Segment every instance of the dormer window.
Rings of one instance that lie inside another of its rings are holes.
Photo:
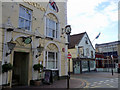
[[[85,39],[85,43],[88,44],[88,40],[86,36]]]

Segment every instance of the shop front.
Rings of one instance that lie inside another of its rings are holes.
[[[117,72],[118,66],[118,60],[117,55],[114,55],[113,58],[114,59],[112,59],[110,54],[106,54],[106,55],[99,53],[97,53],[96,56],[96,61],[95,59],[96,63],[96,67],[97,71],[110,72],[111,72],[112,68],[114,72]],[[112,53],[111,52],[111,54],[112,54]],[[107,55],[108,55],[108,56],[107,57]]]
[[[86,58],[78,58],[80,59],[76,58],[73,58],[73,73],[76,74],[80,74],[84,72],[87,72],[94,71],[96,67],[95,66],[95,60],[94,59]]]

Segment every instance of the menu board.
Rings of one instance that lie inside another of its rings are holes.
[[[46,83],[50,83],[50,78],[51,72],[50,71],[46,71],[45,73],[44,82]]]

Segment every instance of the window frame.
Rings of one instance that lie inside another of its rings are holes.
[[[22,5],[19,5],[19,16],[18,23],[18,27],[25,30],[26,31],[32,31],[32,19],[33,11],[30,9]],[[26,11],[28,10],[30,14],[30,19],[26,18],[26,14],[27,16]],[[25,23],[23,25],[25,26],[21,27],[20,24],[20,19],[23,19],[23,23]],[[30,29],[26,29],[26,23],[27,25],[26,21],[28,21],[29,25],[28,28]],[[23,12],[21,12],[21,7],[23,9],[24,7],[25,11]],[[21,13],[24,13],[24,16],[21,16]]]
[[[48,18],[46,18],[46,37],[52,38],[55,39],[59,39],[59,23],[55,21]],[[51,23],[55,25],[54,29],[50,27],[50,23]],[[50,31],[52,31],[51,35],[50,36]],[[52,23],[52,22],[53,22],[54,23]]]
[[[58,69],[58,52],[46,51],[45,56],[46,57],[45,60],[45,67],[48,69]],[[54,53],[54,60],[52,61],[48,61],[50,60],[49,57],[49,53]],[[49,62],[53,62],[53,66],[54,64],[53,68],[50,68],[48,64]]]

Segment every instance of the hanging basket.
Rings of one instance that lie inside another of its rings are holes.
[[[5,72],[7,72],[13,69],[13,67],[11,63],[6,63],[2,65],[2,70],[3,74]]]

